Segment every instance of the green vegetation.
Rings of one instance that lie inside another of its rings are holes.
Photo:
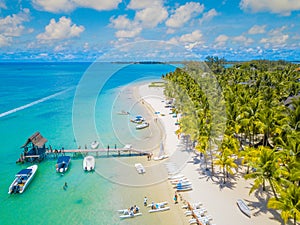
[[[165,82],[152,82],[147,86],[152,87],[164,87],[165,86]]]
[[[280,210],[283,220],[293,219],[295,225],[300,218],[300,100],[297,96],[300,91],[300,72],[297,65],[283,61],[272,61],[262,60],[240,63],[236,63],[231,67],[225,69],[226,60],[215,57],[207,57],[207,64],[196,62],[188,62],[183,70],[178,68],[173,72],[167,74],[162,78],[166,81],[165,88],[165,95],[170,98],[175,98],[175,112],[181,115],[179,122],[181,128],[176,132],[187,135],[194,144],[195,150],[201,152],[204,157],[206,169],[210,168],[212,176],[214,173],[214,165],[220,166],[223,173],[223,182],[230,182],[227,178],[234,174],[240,163],[246,168],[245,179],[255,179],[249,194],[256,190],[268,191],[270,186],[272,195],[268,203],[268,207]]]

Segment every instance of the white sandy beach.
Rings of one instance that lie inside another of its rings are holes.
[[[182,193],[182,198],[191,202],[202,202],[207,211],[207,215],[211,215],[213,219],[211,224],[224,225],[240,224],[247,225],[261,225],[265,224],[272,225],[277,225],[282,223],[278,219],[280,214],[273,210],[268,210],[265,208],[267,195],[259,192],[248,194],[251,186],[251,181],[247,181],[238,175],[223,187],[221,187],[218,178],[214,177],[212,178],[206,174],[203,174],[200,164],[199,157],[194,159],[195,153],[189,153],[185,152],[184,146],[175,133],[178,128],[175,124],[177,118],[173,118],[170,114],[170,109],[165,107],[166,102],[163,93],[163,88],[157,87],[149,87],[147,83],[139,86],[138,91],[140,98],[150,105],[153,113],[156,112],[155,117],[160,121],[164,128],[165,134],[164,144],[166,153],[170,155],[170,158],[159,163],[171,162],[175,163],[180,170],[180,173],[184,174],[192,183],[193,189],[192,191]],[[252,218],[249,218],[240,211],[236,203],[237,199],[243,199],[251,209]],[[183,203],[182,200],[176,207],[176,213],[181,213],[182,220],[175,224],[188,224],[189,217],[185,218],[184,211],[181,207]],[[170,192],[172,192],[172,188],[168,181],[164,181],[170,186]],[[187,155],[191,156],[187,162]],[[158,162],[150,161],[154,164]],[[174,194],[170,193],[170,197]]]

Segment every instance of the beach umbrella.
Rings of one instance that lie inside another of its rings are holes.
[[[144,118],[140,115],[137,115],[136,118],[139,119]]]

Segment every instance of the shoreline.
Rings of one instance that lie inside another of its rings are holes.
[[[192,183],[193,190],[181,194],[182,199],[191,202],[202,202],[204,207],[207,209],[207,215],[211,215],[213,219],[211,224],[218,224],[229,225],[233,224],[254,225],[268,224],[269,225],[277,225],[282,224],[280,217],[279,212],[271,209],[267,209],[265,200],[267,197],[267,193],[255,192],[250,195],[248,194],[251,187],[252,180],[245,180],[240,173],[233,177],[229,183],[223,186],[221,186],[217,177],[221,174],[220,170],[216,167],[215,172],[215,176],[211,177],[203,173],[204,162],[199,161],[199,156],[195,157],[196,156],[193,152],[193,157],[180,168],[179,167],[180,173],[184,174]],[[165,149],[167,149],[170,156],[179,151],[177,147],[181,145],[175,133],[176,127],[174,123],[176,119],[172,118],[167,118],[171,116],[166,113],[165,102],[164,103],[165,97],[163,94],[163,88],[159,87],[149,87],[149,81],[147,84],[138,84],[139,97],[146,102],[152,113],[159,111],[165,113],[165,117],[154,114],[162,124],[166,136],[165,141]],[[239,199],[243,199],[248,205],[251,210],[252,217],[249,218],[243,214],[237,206],[236,201]],[[182,201],[177,204],[178,211],[177,212],[185,224],[189,224],[188,221],[191,217],[187,217],[183,214],[185,210],[181,209]],[[166,184],[171,192],[174,191],[167,180]],[[175,161],[171,158],[163,162]],[[169,213],[174,214],[170,212],[176,207],[172,207]],[[239,168],[240,172],[244,168]],[[169,193],[169,195],[173,195],[173,193]]]

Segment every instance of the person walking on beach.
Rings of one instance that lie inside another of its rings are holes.
[[[147,197],[145,195],[144,202],[144,206],[147,206]]]
[[[178,198],[177,191],[176,191],[174,197],[174,201],[176,205],[178,202]]]

